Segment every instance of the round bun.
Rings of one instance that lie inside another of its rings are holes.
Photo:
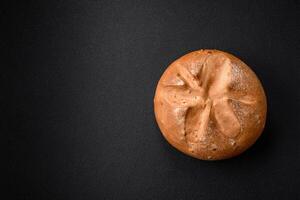
[[[204,160],[217,160],[226,159],[237,155],[243,152],[251,146],[258,138],[261,134],[265,125],[267,105],[264,91],[262,85],[253,71],[243,62],[231,54],[217,50],[199,50],[187,54],[176,60],[166,69],[159,81],[157,86],[154,101],[154,108],[156,120],[163,135],[170,144],[180,151],[193,157]]]

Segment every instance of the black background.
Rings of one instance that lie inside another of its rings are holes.
[[[1,18],[9,28],[10,42],[3,38],[2,44],[8,44],[7,52],[12,76],[5,72],[0,76],[8,82],[9,100],[1,105],[6,112],[4,122],[8,129],[9,145],[8,180],[10,199],[216,199],[300,199],[300,98],[299,81],[300,77],[299,58],[299,1],[169,1],[23,1],[1,8]],[[255,71],[264,85],[268,100],[268,116],[265,131],[256,144],[241,156],[226,161],[210,162],[197,160],[184,155],[173,148],[163,139],[154,119],[153,100],[156,84],[166,67],[174,60],[183,54],[203,48],[213,48],[227,51],[241,58]]]

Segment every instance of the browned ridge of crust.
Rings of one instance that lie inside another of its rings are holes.
[[[266,118],[266,99],[264,91],[258,79],[254,73],[247,65],[237,58],[230,54],[216,50],[200,50],[189,53],[172,63],[166,70],[162,76],[157,86],[154,102],[155,114],[157,122],[165,138],[177,149],[189,155],[200,159],[209,160],[218,160],[232,157],[241,153],[251,146],[257,139],[260,135],[264,127]]]

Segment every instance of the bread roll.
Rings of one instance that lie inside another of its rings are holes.
[[[180,151],[193,157],[204,160],[217,160],[226,159],[240,154],[250,147],[258,138],[261,134],[265,125],[267,108],[266,97],[262,86],[259,80],[253,71],[243,62],[231,54],[217,50],[199,50],[187,54],[176,60],[165,70],[158,83],[155,94],[154,101],[154,108],[156,120],[163,135],[170,144]]]

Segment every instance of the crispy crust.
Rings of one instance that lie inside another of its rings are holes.
[[[174,61],[165,71],[159,81],[156,90],[154,101],[154,108],[156,120],[163,135],[170,144],[180,151],[193,157],[204,160],[217,160],[226,159],[240,154],[250,147],[258,138],[261,134],[265,125],[267,108],[266,97],[262,85],[253,71],[243,62],[231,54],[217,50],[200,50],[189,53]]]

